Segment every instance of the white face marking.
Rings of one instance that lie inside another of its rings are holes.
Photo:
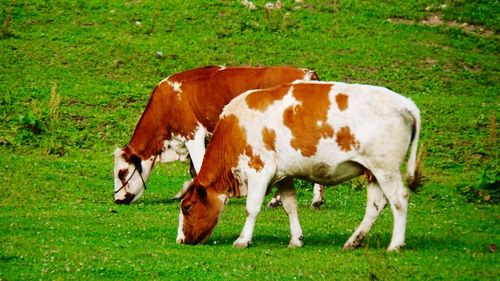
[[[116,148],[114,155],[115,159],[114,164],[114,186],[115,184],[114,191],[117,192],[119,191],[123,184],[122,181],[119,176],[121,174],[124,181],[125,181],[130,177],[133,170],[134,169],[129,166],[133,166],[128,163],[125,160],[122,156],[124,152],[120,148]],[[115,193],[115,200],[120,198],[119,194]]]
[[[176,243],[181,244],[183,244],[185,239],[185,236],[183,230],[183,221],[184,217],[182,213],[182,210],[180,210],[179,215],[179,221],[178,230],[177,234]]]
[[[132,203],[141,197],[144,191],[144,185],[147,181],[154,164],[158,161],[154,162],[154,156],[147,160],[141,161],[142,173],[140,174],[133,164],[128,163],[123,156],[124,151],[118,148],[114,152],[115,159],[114,172],[114,188],[115,192],[114,197],[115,201],[120,200],[124,200],[133,196],[132,200],[127,203]]]

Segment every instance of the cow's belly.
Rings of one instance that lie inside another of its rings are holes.
[[[324,185],[335,185],[361,175],[364,173],[365,169],[362,165],[352,161],[345,161],[347,162],[335,163],[319,162],[303,163],[304,165],[286,168],[285,175],[292,177],[306,179]]]

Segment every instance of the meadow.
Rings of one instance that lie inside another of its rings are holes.
[[[250,10],[238,0],[105,1],[0,0],[0,236],[0,280],[142,279],[148,280],[495,280],[500,276],[498,248],[500,241],[498,113],[500,85],[500,1],[431,0],[413,1],[400,0],[360,1],[283,0],[281,9],[265,10],[265,1],[255,0],[256,10]],[[375,224],[363,248],[344,252],[341,247],[363,218],[366,196],[362,178],[325,190],[326,201],[320,210],[309,209],[313,186],[307,182],[298,182],[299,217],[304,231],[304,248],[288,249],[289,232],[288,219],[282,209],[263,209],[257,220],[253,243],[249,249],[236,249],[231,246],[243,227],[245,216],[245,199],[231,199],[210,239],[203,245],[191,246],[175,244],[179,203],[170,199],[190,176],[187,163],[164,164],[154,170],[144,196],[130,207],[113,204],[113,149],[127,144],[155,85],[165,77],[176,72],[210,64],[228,65],[291,65],[315,69],[322,80],[341,81],[385,86],[414,100],[421,110],[423,123],[421,136],[425,182],[420,192],[411,195],[405,249],[398,253],[386,253],[392,231],[392,215],[388,207]]]

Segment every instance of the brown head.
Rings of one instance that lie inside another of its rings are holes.
[[[182,199],[179,217],[179,225],[177,243],[194,244],[203,243],[208,239],[217,224],[219,218],[226,200],[227,196],[224,194],[219,193],[212,189],[207,188],[199,183],[195,179],[190,186]]]

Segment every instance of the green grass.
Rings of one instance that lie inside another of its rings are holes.
[[[486,170],[498,178],[500,166],[498,141],[499,73],[498,1],[307,1],[303,5],[284,0],[284,9],[266,14],[262,8],[264,1],[254,1],[260,9],[250,12],[237,1],[0,1],[0,24],[6,23],[0,38],[0,167],[0,280],[41,279],[157,279],[258,280],[262,279],[429,280],[496,279],[500,274],[498,252],[488,248],[500,244],[499,207],[484,200],[484,194],[463,193],[467,186],[477,187]],[[427,181],[422,193],[412,195],[407,230],[407,249],[400,253],[385,253],[392,231],[392,214],[386,209],[370,233],[365,248],[342,252],[342,245],[362,219],[366,195],[354,182],[326,190],[326,203],[320,211],[309,210],[312,186],[304,183],[298,194],[300,218],[305,235],[304,248],[286,249],[289,237],[288,222],[284,211],[263,209],[257,220],[253,247],[243,250],[233,249],[232,245],[245,221],[244,199],[231,200],[210,240],[203,246],[182,246],[175,243],[179,203],[168,200],[189,177],[187,164],[177,163],[161,166],[153,172],[146,194],[133,206],[117,206],[112,201],[112,153],[115,144],[122,146],[127,143],[154,86],[168,74],[208,64],[239,65],[291,65],[314,68],[322,79],[382,85],[414,99],[422,111],[425,174]],[[448,24],[433,26],[417,23],[435,13],[440,13],[445,21],[465,22],[493,30],[493,34],[469,32]],[[60,103],[51,102],[51,93],[60,98]],[[498,185],[487,192],[498,192]]]

